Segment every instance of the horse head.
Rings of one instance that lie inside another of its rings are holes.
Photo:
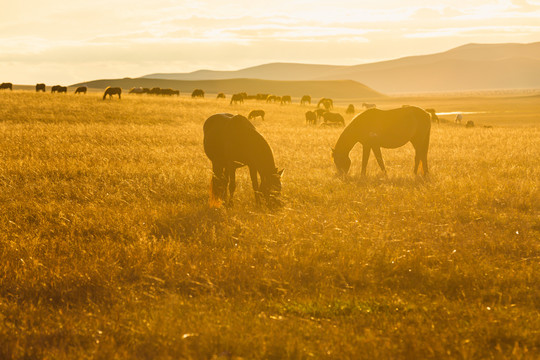
[[[338,171],[338,176],[346,176],[349,171],[351,165],[351,161],[348,155],[349,154],[342,153],[344,154],[338,153],[337,154],[334,148],[332,148],[332,156],[335,164]]]
[[[275,208],[283,205],[282,201],[279,198],[281,194],[282,185],[281,180],[284,170],[284,169],[279,171],[275,167],[275,172],[267,176],[261,177],[260,191],[264,196],[266,200],[267,204],[270,208]]]

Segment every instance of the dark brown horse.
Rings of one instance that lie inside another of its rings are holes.
[[[273,153],[267,142],[246,117],[239,115],[225,114],[214,114],[207,119],[204,125],[204,151],[212,163],[213,175],[211,185],[210,206],[217,206],[227,199],[227,185],[229,192],[229,199],[228,204],[232,205],[233,195],[236,187],[235,178],[235,172],[237,168],[247,165],[249,169],[257,205],[261,204],[261,196],[265,199],[268,206],[273,207],[280,204],[279,197],[281,190],[281,179],[282,171],[278,171],[275,165]],[[262,180],[259,185],[258,174]]]
[[[433,123],[434,122],[440,123],[440,120],[437,115],[435,110],[431,108],[426,109],[424,110],[429,113],[431,115],[431,119]]]
[[[0,89],[6,89],[13,90],[13,84],[11,83],[5,82],[1,84],[0,85]]]
[[[338,113],[325,112],[323,115],[324,122],[323,123],[324,125],[328,125],[339,124],[345,125],[345,123],[344,119],[342,115]]]
[[[225,99],[226,97],[224,93],[218,93],[217,95],[217,99]]]
[[[334,162],[340,174],[347,174],[351,164],[349,153],[356,143],[360,142],[363,146],[362,169],[362,175],[365,175],[370,152],[373,152],[382,171],[386,173],[380,148],[398,148],[410,141],[416,150],[414,171],[416,175],[420,164],[424,174],[428,174],[427,157],[430,136],[431,122],[429,114],[420,108],[411,106],[412,107],[401,108],[385,111],[377,109],[369,109],[356,116],[344,130],[340,136],[333,151]]]
[[[254,110],[249,113],[248,118],[250,120],[257,117],[261,117],[261,118],[264,122],[265,111],[263,110]]]
[[[330,110],[333,109],[333,100],[329,98],[321,98],[317,105],[317,108],[321,107],[319,106],[322,105],[326,110]]]
[[[77,94],[86,94],[87,92],[87,87],[85,86],[81,86],[77,88],[74,93]]]
[[[348,108],[346,110],[346,114],[353,114],[355,113],[355,109],[353,104],[349,104]]]
[[[304,95],[301,99],[300,104],[302,105],[307,104],[305,103],[311,104],[311,96],[307,95]]]
[[[119,87],[107,87],[104,92],[103,99],[104,100],[105,100],[107,95],[109,96],[109,99],[112,99],[113,95],[118,95],[118,98],[121,99],[121,97],[122,89]]]
[[[202,89],[196,89],[194,90],[193,91],[191,97],[193,98],[197,97],[204,98],[205,93],[204,92]]]
[[[39,91],[45,92],[46,90],[46,85],[43,83],[38,83],[35,88],[36,90],[36,92],[41,92]]]
[[[59,85],[56,85],[51,87],[51,93],[67,93],[67,87]]]
[[[232,95],[230,103],[230,105],[240,103],[244,103],[244,97],[241,93]]]
[[[311,111],[307,111],[305,114],[306,122],[306,124],[311,124],[316,125],[317,121],[317,116],[315,112]]]
[[[290,95],[286,95],[282,96],[281,100],[281,104],[288,104],[286,103],[291,104],[292,102],[292,100]]]

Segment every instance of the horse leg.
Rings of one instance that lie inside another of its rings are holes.
[[[229,169],[229,197],[228,206],[233,206],[233,195],[235,191],[236,187],[235,177],[235,173],[236,169],[233,167]]]
[[[260,206],[261,205],[261,201],[260,196],[259,187],[257,175],[257,171],[255,168],[251,167],[249,167],[250,175],[252,181],[252,185],[255,195],[256,202],[257,206]]]
[[[382,154],[379,146],[376,146],[372,147],[373,152],[381,169],[385,174],[386,172],[386,171],[382,157]]]
[[[364,176],[366,175],[366,172],[368,161],[370,154],[371,150],[370,146],[366,145],[363,145],[362,167],[361,175]]]

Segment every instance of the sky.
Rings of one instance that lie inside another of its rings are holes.
[[[202,69],[235,70],[271,62],[292,62],[318,64],[352,65],[444,51],[468,43],[499,43],[506,42],[527,43],[540,41],[540,0],[378,0],[298,0],[274,0],[270,1],[248,0],[196,0],[184,1],[162,0],[26,0],[22,1],[0,0],[0,80],[17,84],[34,84],[38,82],[67,85],[79,82],[105,78],[137,77],[152,73],[189,72]]]

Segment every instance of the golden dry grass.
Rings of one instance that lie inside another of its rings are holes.
[[[412,176],[413,146],[382,152],[390,175],[382,177],[374,159],[370,159],[367,178],[359,177],[360,146],[353,150],[352,178],[344,182],[336,178],[329,151],[343,128],[306,127],[303,114],[309,107],[272,105],[250,102],[230,107],[227,100],[125,96],[122,100],[102,101],[99,93],[84,96],[40,94],[16,91],[0,93],[0,261],[0,358],[31,359],[139,358],[146,359],[236,359],[511,358],[535,359],[540,355],[540,110],[538,97],[463,97],[389,98],[377,102],[382,109],[409,104],[445,111],[488,111],[483,114],[465,116],[480,125],[470,130],[448,123],[433,126],[429,155],[431,176],[427,179]],[[239,169],[235,208],[210,209],[207,201],[211,166],[202,149],[202,124],[209,115],[219,112],[247,113],[258,108],[266,110],[266,121],[254,122],[273,148],[278,166],[285,169],[283,184],[284,209],[273,213],[256,208],[246,169]]]

